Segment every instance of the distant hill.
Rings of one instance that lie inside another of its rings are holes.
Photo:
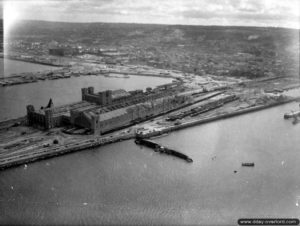
[[[196,45],[205,49],[209,48],[217,42],[220,47],[217,51],[244,51],[245,46],[241,47],[245,42],[251,46],[257,43],[267,48],[281,48],[299,42],[299,30],[283,28],[259,27],[235,27],[213,26],[199,26],[177,25],[130,24],[114,23],[71,23],[57,22],[35,21],[22,21],[12,32],[13,36],[21,36],[34,39],[35,36],[44,41],[48,41],[55,40],[59,42],[74,40],[73,41],[85,44],[92,44],[96,42],[105,45],[114,45],[119,46],[127,44],[133,44],[142,42],[146,45],[156,46],[164,45],[171,46],[175,46],[179,44]]]
[[[56,41],[60,43],[74,43],[86,46],[104,46],[118,48],[126,48],[132,55],[137,54],[136,61],[144,61],[158,62],[161,67],[182,68],[189,68],[193,67],[195,71],[204,70],[209,73],[211,61],[215,65],[222,61],[222,65],[217,65],[221,68],[224,63],[230,65],[230,61],[235,61],[239,59],[233,58],[236,54],[250,54],[256,63],[260,61],[265,65],[266,59],[274,61],[286,61],[285,67],[299,68],[299,30],[295,29],[263,27],[209,26],[171,25],[143,24],[103,23],[72,23],[37,21],[21,21],[12,31],[11,35],[12,39],[20,39],[28,41],[38,41],[46,42]]]
[[[169,25],[147,24],[106,23],[73,23],[59,22],[37,21],[22,21],[15,28],[12,33],[16,35],[42,35],[59,38],[68,38],[72,36],[79,38],[87,37],[90,38],[101,38],[107,42],[113,42],[117,40],[124,40],[124,38],[145,38],[153,36],[158,36],[162,38],[165,36],[174,35],[174,31],[178,30],[182,31],[185,38],[192,41],[196,41],[204,37],[204,40],[244,40],[253,35],[254,38],[257,34],[261,39],[265,39],[265,41],[269,41],[271,37],[282,41],[286,41],[299,36],[299,30],[295,29],[266,27],[259,27],[215,26],[203,26],[181,25]]]

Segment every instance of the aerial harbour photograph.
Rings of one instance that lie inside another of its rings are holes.
[[[40,0],[2,0],[0,6],[0,225],[227,225],[299,225],[300,213],[300,28],[300,0]]]

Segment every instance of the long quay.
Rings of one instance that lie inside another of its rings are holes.
[[[297,101],[300,101],[300,97],[296,97],[294,98],[290,98],[286,100],[279,102],[272,103],[267,105],[259,105],[252,107],[250,107],[236,111],[228,112],[209,117],[191,120],[182,124],[169,126],[163,129],[156,131],[151,132],[144,134],[139,134],[139,137],[144,139],[154,137],[163,134],[195,126],[207,123],[232,117],[253,112],[262,110],[280,105]]]
[[[179,158],[186,160],[188,162],[193,162],[193,160],[186,155],[184,154],[169,148],[163,146],[152,141],[144,139],[137,138],[135,141],[135,143],[139,145],[143,145],[150,148],[154,149],[154,151],[159,152],[165,154],[172,155]]]
[[[64,145],[59,145],[52,147],[48,147],[35,150],[29,153],[14,154],[11,156],[3,158],[0,158],[0,170],[21,165],[27,163],[34,162],[38,160],[46,159],[61,155],[68,154],[68,153],[80,151],[94,148],[119,141],[133,138],[135,136],[132,134],[125,134],[127,135],[122,135],[111,138],[103,138],[87,139],[72,143]]]

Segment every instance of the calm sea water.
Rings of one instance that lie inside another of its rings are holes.
[[[283,120],[283,114],[293,109],[299,109],[298,103],[292,103],[257,112],[186,129],[156,140],[162,144],[171,147],[188,155],[195,161],[191,164],[176,158],[156,153],[150,149],[138,146],[131,140],[29,164],[27,168],[21,166],[0,172],[0,224],[29,224],[46,225],[80,224],[91,225],[108,224],[119,225],[150,224],[161,225],[165,224],[178,225],[236,225],[237,219],[243,217],[300,217],[300,163],[300,124],[294,126],[290,120]],[[131,79],[112,79],[100,77],[84,77],[73,79],[59,80],[29,85],[40,87],[33,91],[22,86],[8,87],[15,89],[16,96],[28,96],[30,92],[38,101],[47,92],[55,96],[54,102],[74,94],[73,83],[89,82],[103,79],[98,88],[106,86],[123,87],[128,80],[128,89],[134,85]],[[255,167],[241,167],[241,162],[255,162]],[[150,80],[145,84],[146,77],[142,77],[141,84],[149,85]],[[18,109],[12,101],[12,108]]]
[[[22,73],[27,72],[37,72],[41,71],[57,69],[58,67],[51,66],[26,62],[14,60],[0,58],[0,68],[3,68],[0,73],[0,76],[4,76],[8,77],[14,74]]]
[[[131,140],[38,162],[28,165],[27,170],[22,166],[0,172],[0,206],[1,212],[0,223],[70,224],[155,224],[160,225],[164,224],[235,225],[239,217],[299,217],[300,191],[300,148],[300,125],[294,125],[288,120],[283,120],[283,113],[298,107],[296,102],[258,112],[194,127],[173,133],[156,141],[187,154],[193,158],[194,162],[190,164],[178,159],[156,153],[147,148],[138,146]],[[241,167],[241,162],[255,162],[255,167]]]

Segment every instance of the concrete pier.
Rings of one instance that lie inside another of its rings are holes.
[[[236,111],[228,113],[221,114],[216,116],[205,118],[203,118],[195,120],[180,124],[181,125],[174,125],[161,130],[148,133],[143,135],[139,135],[140,137],[145,138],[149,138],[167,133],[178,130],[183,129],[190,127],[207,123],[214,121],[228,118],[248,113],[266,109],[272,107],[278,106],[279,105],[296,101],[300,101],[300,98],[295,98],[280,102],[274,103],[267,105],[261,105]]]

